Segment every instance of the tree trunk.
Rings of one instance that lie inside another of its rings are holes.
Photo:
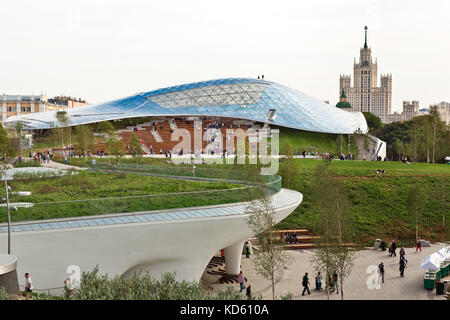
[[[418,223],[418,218],[417,209],[415,210],[416,222],[416,244],[419,239],[419,233],[418,228],[419,230]]]
[[[436,118],[434,115],[433,124],[433,142],[432,159],[432,163],[434,163],[435,159],[435,150],[436,134]]]

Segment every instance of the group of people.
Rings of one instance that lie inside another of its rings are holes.
[[[349,154],[345,155],[346,154],[341,154],[340,156],[340,160],[344,161],[345,160],[354,160],[354,156],[353,154]]]
[[[406,258],[406,253],[405,249],[403,245],[400,246],[399,255],[400,255],[399,262],[399,268],[400,276],[404,278],[405,269],[407,268],[407,264],[408,262]],[[396,251],[397,247],[395,240],[392,240],[389,246],[389,250],[388,253],[390,257],[397,257]],[[384,283],[384,279],[385,269],[384,264],[385,263],[381,262],[378,267],[381,277],[382,283]],[[421,253],[422,249],[422,246],[421,241],[418,240],[416,243],[416,252],[420,251]],[[381,241],[380,246],[381,250],[385,252],[387,246],[385,241]]]
[[[29,156],[35,160],[35,161],[39,161],[41,163],[49,163],[53,156],[53,155],[52,151],[49,150],[44,154],[40,152],[30,152]]]
[[[337,272],[334,272],[327,275],[326,284],[328,287],[329,292],[333,292],[336,291],[336,294],[339,294],[339,287],[338,276]],[[302,296],[304,296],[306,291],[307,292],[309,296],[311,293],[309,287],[310,286],[309,277],[307,271],[303,277],[302,282],[303,289]],[[318,272],[315,278],[315,290],[317,291],[321,291],[323,290],[322,286],[324,281],[323,277],[320,272]]]
[[[285,239],[284,240],[286,244],[298,244],[299,242],[298,236],[296,232],[291,232],[293,233],[287,232],[283,234],[281,234],[281,238],[283,238],[279,240]]]

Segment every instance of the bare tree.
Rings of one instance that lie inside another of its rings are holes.
[[[318,247],[315,251],[311,260],[316,271],[325,271],[326,279],[326,288],[329,299],[329,279],[332,273],[336,273],[339,279],[341,292],[341,299],[344,300],[344,281],[350,274],[353,266],[353,262],[356,257],[355,251],[351,250],[348,246],[349,235],[351,230],[351,226],[347,216],[348,208],[346,199],[339,182],[333,175],[330,168],[331,163],[327,162],[317,167],[314,177],[315,183],[321,197],[321,205],[319,209],[319,217],[315,231],[320,237],[317,242]]]
[[[246,222],[255,235],[262,236],[262,250],[253,255],[252,260],[254,264],[256,272],[264,278],[271,281],[272,291],[272,297],[275,301],[275,284],[277,272],[281,272],[287,267],[290,262],[290,257],[284,249],[281,243],[276,243],[272,238],[272,234],[275,224],[275,213],[272,204],[272,199],[265,195],[265,191],[263,187],[257,187],[260,198],[250,201],[246,208],[246,212],[248,215]]]

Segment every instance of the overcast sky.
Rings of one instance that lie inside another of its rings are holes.
[[[85,98],[91,103],[97,103],[163,87],[197,81],[229,77],[256,77],[263,73],[266,80],[275,81],[322,100],[338,101],[339,74],[352,74],[353,62],[364,42],[363,26],[368,25],[368,41],[373,56],[378,58],[378,74],[391,73],[393,77],[393,109],[400,110],[403,100],[419,100],[421,108],[443,100],[450,101],[450,0],[364,1],[360,0],[268,1],[263,0],[141,1],[134,0],[118,1],[49,1],[16,1],[2,1],[0,8],[1,51],[0,58],[0,93],[15,94],[39,94],[43,92],[50,96],[62,94]]]

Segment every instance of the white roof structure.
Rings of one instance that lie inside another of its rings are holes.
[[[367,133],[368,128],[364,115],[360,112],[348,112],[322,102],[301,92],[273,82],[246,78],[228,78],[180,85],[141,93],[128,97],[105,103],[67,110],[68,123],[59,123],[56,117],[57,111],[10,117],[4,122],[7,127],[20,120],[24,124],[24,129],[47,129],[63,126],[71,126],[113,120],[141,117],[164,117],[197,116],[233,118],[254,121],[284,127],[308,131],[339,134]]]

